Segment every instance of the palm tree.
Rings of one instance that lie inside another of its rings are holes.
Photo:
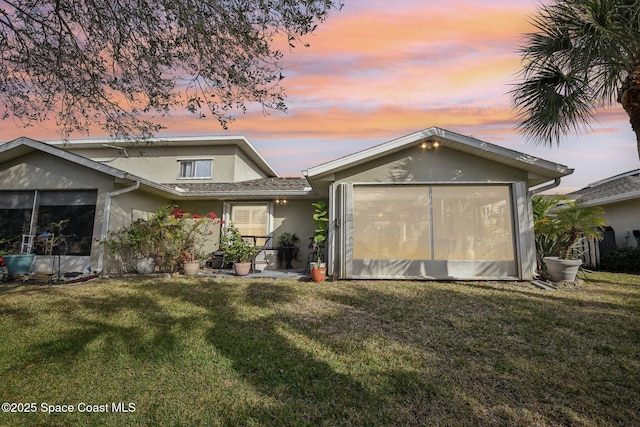
[[[640,157],[640,2],[636,0],[557,0],[553,3],[540,6],[538,15],[531,20],[538,32],[526,34],[519,52],[522,56],[524,65],[520,75],[521,79],[509,93],[519,121],[518,130],[530,140],[547,145],[559,144],[560,138],[572,131],[588,130],[597,108],[619,102],[629,116],[632,129],[636,134],[638,153]]]
[[[601,239],[601,228],[607,225],[603,217],[604,209],[599,206],[585,206],[581,200],[571,200],[567,195],[535,195],[532,199],[535,241],[539,267],[543,258],[547,256],[556,256],[562,259],[568,258],[571,251],[581,239]]]
[[[566,238],[566,242],[559,254],[559,258],[563,259],[567,259],[571,251],[579,240],[583,238],[587,240],[592,239],[601,240],[601,229],[607,225],[606,221],[602,216],[605,210],[599,206],[584,206],[579,200],[567,202],[567,207],[563,209],[559,209],[556,213],[560,230]]]
[[[558,256],[562,250],[566,240],[566,236],[562,233],[558,231],[559,227],[557,217],[551,215],[551,211],[559,205],[569,201],[568,196],[562,195],[535,195],[532,199],[533,220],[535,240],[537,264],[538,270],[541,271],[543,267],[543,258],[549,256]]]

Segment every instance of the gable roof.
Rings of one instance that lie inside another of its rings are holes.
[[[108,175],[127,184],[139,183],[149,191],[159,194],[166,193],[168,189],[164,186],[135,175],[73,153],[66,151],[43,142],[38,141],[25,137],[20,137],[14,140],[0,144],[0,163],[38,151],[88,168],[100,173]]]
[[[424,142],[437,142],[439,146],[446,147],[527,171],[530,187],[571,174],[573,170],[564,165],[558,164],[470,137],[462,135],[436,127],[432,127],[358,152],[311,168],[302,172],[309,178],[320,178],[370,161]]]
[[[120,179],[124,179],[131,175],[123,171],[70,152],[54,147],[46,143],[34,140],[27,137],[20,137],[11,141],[0,144],[0,163],[23,156],[35,151],[43,152],[55,157],[69,161]]]
[[[215,146],[232,145],[237,147],[263,171],[268,177],[278,177],[279,175],[249,141],[245,136],[182,136],[180,137],[162,137],[146,139],[142,142],[137,142],[137,144],[145,143],[166,146],[183,146],[188,144],[190,146]],[[106,138],[103,139],[65,140],[67,141],[58,140],[46,141],[48,144],[59,147],[84,148],[111,146],[126,148],[130,147],[136,143],[135,141],[120,139],[112,139]]]
[[[587,205],[601,205],[623,201],[633,199],[640,199],[640,169],[636,169],[628,172],[617,175],[592,183],[585,187],[569,194],[581,199]]]

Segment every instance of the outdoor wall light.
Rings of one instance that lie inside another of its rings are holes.
[[[287,204],[287,200],[285,199],[276,199],[275,202],[277,204],[280,206],[285,206]]]
[[[430,151],[437,148],[439,145],[440,144],[436,141],[425,141],[420,145],[421,149],[425,150]]]

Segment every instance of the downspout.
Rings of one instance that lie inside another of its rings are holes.
[[[533,196],[540,193],[560,186],[561,178],[559,177],[555,178],[554,182],[541,187],[532,189],[528,191],[527,198],[527,208],[530,225],[530,237],[535,243],[535,237],[533,227],[533,223],[532,200]],[[530,255],[530,262],[532,263],[533,269],[532,275],[533,279],[538,279],[537,266],[537,258],[535,246],[534,242],[534,247],[533,254]]]
[[[102,228],[100,236],[100,241],[106,239],[108,232],[110,215],[111,205],[112,198],[138,189],[140,185],[140,181],[136,181],[134,185],[115,191],[107,193],[105,197]],[[104,245],[99,245],[98,260],[98,264],[96,273],[100,274],[103,269],[104,249]]]
[[[561,181],[561,178],[556,178],[553,183],[546,185],[542,187],[536,188],[529,190],[529,195],[532,196],[547,190],[555,188],[559,186]]]

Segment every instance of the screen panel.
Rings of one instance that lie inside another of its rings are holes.
[[[434,258],[438,260],[514,260],[513,228],[510,187],[503,186],[434,186],[432,190],[434,249]]]
[[[353,222],[354,232],[353,255],[354,259],[420,260],[431,259],[430,228],[429,187],[416,185],[388,186],[378,185],[374,186],[353,186],[353,205],[354,213]]]

